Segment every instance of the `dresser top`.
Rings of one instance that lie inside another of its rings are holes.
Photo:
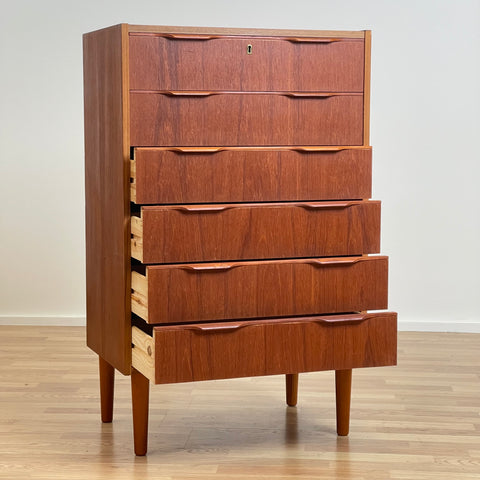
[[[245,35],[254,36],[260,36],[307,37],[327,37],[356,38],[363,39],[365,36],[365,31],[347,31],[325,30],[301,30],[279,29],[238,28],[210,27],[174,26],[158,26],[121,24],[126,27],[129,33],[176,34],[203,35],[241,36]]]

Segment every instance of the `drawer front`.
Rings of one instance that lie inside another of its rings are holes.
[[[338,92],[362,92],[364,77],[364,39],[294,39],[273,39],[257,37],[230,38],[188,37],[177,38],[158,36],[131,35],[129,39],[130,77],[130,88],[136,90],[197,90],[275,91],[284,90]],[[251,54],[247,53],[250,44]]]
[[[320,314],[383,309],[387,307],[388,257],[350,257],[219,263],[210,263],[146,266],[146,277],[134,271],[132,277],[132,311],[150,323],[183,323],[196,321]]]
[[[346,202],[322,202],[251,204],[220,204],[141,207],[141,217],[132,217],[132,256],[145,263],[203,262],[254,259],[356,255],[380,252],[380,201],[350,201]]]
[[[244,94],[229,93],[201,95],[197,92],[193,95],[179,95],[180,91],[173,93],[131,93],[130,117],[131,129],[131,146],[168,146],[269,145],[363,145],[363,98],[361,94],[322,96],[289,96],[292,94]]]
[[[268,375],[391,365],[396,365],[396,313],[360,314],[267,320],[254,320],[246,322],[217,323],[154,328],[155,362],[155,383],[171,383],[263,375]]]
[[[332,151],[319,148],[309,151],[301,147],[297,150],[285,148],[270,149],[233,147],[229,149],[214,148],[209,150],[182,148],[175,150],[147,148],[136,149],[131,171],[131,199],[139,204],[180,203],[297,201],[371,198],[371,148],[344,149]]]

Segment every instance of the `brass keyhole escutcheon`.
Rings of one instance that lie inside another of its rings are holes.
[[[253,54],[252,53],[253,48],[251,44],[248,44],[247,47],[247,54],[249,55]]]

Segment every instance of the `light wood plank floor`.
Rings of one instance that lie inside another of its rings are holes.
[[[399,365],[395,367],[354,370],[350,437],[338,438],[335,433],[334,372],[304,374],[300,376],[298,408],[288,408],[284,403],[284,376],[160,386],[151,387],[149,452],[147,457],[136,458],[133,453],[129,378],[117,375],[114,423],[102,425],[100,421],[97,367],[97,357],[85,347],[83,327],[26,327],[0,326],[0,478],[17,479],[194,479],[273,479],[444,480],[480,479],[480,334],[399,333]]]

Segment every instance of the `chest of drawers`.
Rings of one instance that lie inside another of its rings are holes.
[[[135,26],[123,24],[84,35],[84,63],[87,283],[87,344],[99,355],[102,421],[112,421],[114,369],[131,376],[135,453],[146,454],[149,383],[171,383],[261,375],[286,374],[287,405],[296,405],[298,373],[335,369],[337,402],[337,432],[348,435],[351,375],[353,368],[396,364],[396,313],[377,311],[387,308],[388,257],[378,255],[380,248],[380,202],[371,200],[371,149],[369,142],[370,32],[258,30]]]

